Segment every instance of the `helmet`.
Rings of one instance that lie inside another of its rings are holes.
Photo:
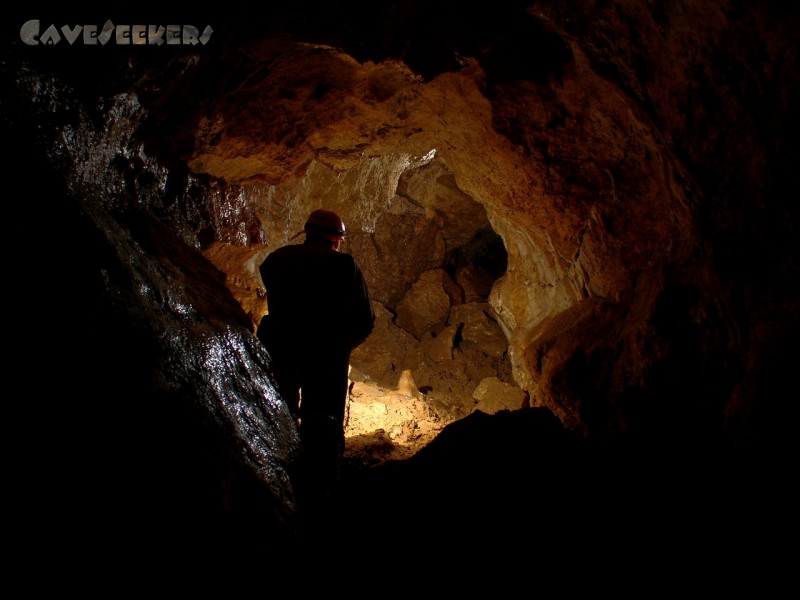
[[[343,240],[346,233],[345,225],[341,218],[334,212],[322,209],[317,209],[310,214],[304,227],[305,233],[311,233],[332,241],[339,241]]]

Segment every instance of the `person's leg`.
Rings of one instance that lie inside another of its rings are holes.
[[[321,501],[326,501],[330,499],[336,494],[340,476],[340,464],[344,449],[344,437],[341,423],[330,415],[309,413],[304,411],[301,419],[300,434],[303,450],[304,474],[307,496],[312,496]]]
[[[349,366],[349,352],[329,350],[323,356],[314,356],[311,351],[303,359],[301,378],[303,413],[328,415],[343,425],[347,397]]]
[[[303,497],[307,504],[326,505],[332,504],[338,491],[345,442],[343,424],[348,382],[348,355],[333,356],[329,354],[316,360],[312,357],[305,363],[307,376],[302,379],[300,433],[303,449]]]

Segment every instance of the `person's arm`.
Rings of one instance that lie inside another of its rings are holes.
[[[350,306],[351,322],[351,348],[355,348],[362,344],[367,339],[374,329],[376,318],[372,306],[366,282],[359,267],[355,264],[352,292],[352,298]]]

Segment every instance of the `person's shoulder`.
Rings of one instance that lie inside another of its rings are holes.
[[[259,268],[261,271],[275,267],[284,263],[287,261],[292,261],[293,257],[297,256],[300,245],[293,244],[280,247],[268,253],[262,262]]]
[[[286,255],[290,255],[302,252],[303,248],[303,244],[289,244],[284,246],[279,247],[274,250],[267,255],[267,259],[278,257]]]
[[[304,248],[305,244],[301,243],[290,243],[277,248],[272,252],[291,252],[301,250]]]
[[[346,264],[350,266],[357,267],[357,264],[355,259],[351,254],[343,252],[336,252],[337,260],[342,263]]]

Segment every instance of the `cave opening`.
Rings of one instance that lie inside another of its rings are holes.
[[[450,167],[432,151],[417,159],[400,153],[365,159],[344,173],[320,164],[309,165],[300,183],[290,188],[269,188],[254,192],[267,243],[245,266],[255,276],[260,259],[277,246],[298,242],[291,232],[301,231],[301,221],[309,211],[319,207],[337,211],[347,223],[348,235],[343,251],[353,255],[365,273],[377,318],[375,332],[351,355],[351,381],[346,432],[348,454],[373,462],[410,456],[434,438],[444,426],[477,410],[492,413],[505,408],[520,409],[526,395],[515,380],[509,359],[508,340],[489,298],[494,285],[506,272],[509,258],[501,236],[492,229],[485,207],[460,188]]]
[[[466,267],[470,267],[485,274],[494,281],[500,278],[506,271],[508,264],[508,256],[501,237],[491,227],[478,232],[470,242],[464,246],[456,248],[449,252],[445,259],[444,268],[451,276],[455,277],[458,271]]]

